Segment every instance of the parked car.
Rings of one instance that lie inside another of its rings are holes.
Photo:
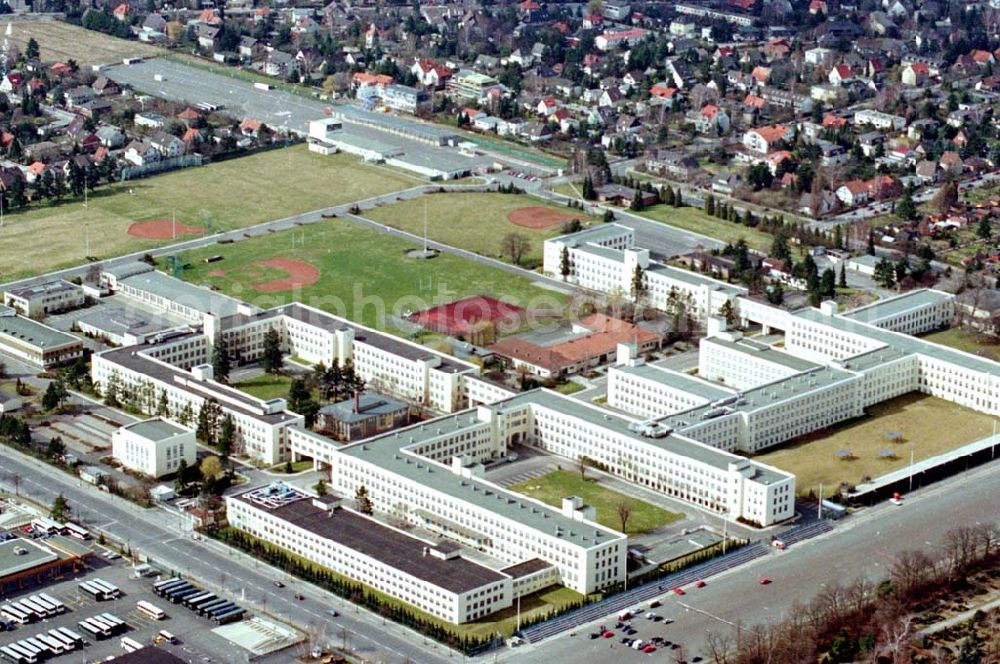
[[[274,582],[273,580],[273,585],[278,588],[284,588],[285,584],[279,580],[275,580]]]
[[[759,582],[762,585],[767,585],[771,583],[772,583],[771,579],[767,577],[762,577]]]
[[[683,589],[679,587],[674,587],[673,592],[677,595],[682,596],[686,594],[684,590]]]

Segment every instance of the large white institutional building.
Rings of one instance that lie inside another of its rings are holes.
[[[945,325],[954,317],[954,297],[933,290],[916,291],[841,314],[834,303],[791,312],[749,298],[741,288],[649,260],[648,251],[632,248],[632,230],[612,223],[545,242],[545,270],[558,275],[569,258],[569,281],[603,292],[628,291],[638,265],[646,276],[651,304],[663,308],[673,293],[688,298],[709,335],[700,342],[697,372],[683,373],[643,362],[631,344],[620,344],[615,365],[608,369],[607,409],[544,389],[514,394],[479,377],[479,367],[297,303],[266,310],[187,302],[188,313],[201,312],[201,325],[167,334],[146,344],[106,351],[93,357],[93,378],[100,387],[112,382],[141,394],[140,407],[153,414],[166,399],[168,420],[212,397],[237,423],[240,449],[263,464],[306,457],[329,469],[331,489],[349,498],[365,487],[376,514],[389,514],[421,535],[401,532],[341,506],[336,497],[321,501],[292,490],[286,502],[260,493],[228,497],[231,524],[453,622],[471,621],[505,607],[517,598],[557,582],[585,594],[625,580],[627,537],[596,523],[594,510],[570,495],[556,509],[485,480],[484,464],[506,455],[513,444],[525,444],[574,460],[585,457],[612,474],[721,517],[769,526],[794,515],[795,476],[743,456],[862,414],[870,405],[913,391],[928,393],[986,413],[1000,414],[1000,365],[909,336]],[[351,362],[370,386],[438,411],[438,418],[344,446],[309,430],[282,399],[262,401],[214,381],[208,364],[214,338],[224,338],[240,363],[259,358],[269,330],[278,331],[284,349],[309,363]],[[727,301],[742,322],[763,324],[765,332],[784,331],[783,344],[767,343],[726,329],[719,311]],[[400,551],[420,552],[421,563],[372,550],[372,542],[392,543]],[[467,560],[458,548],[479,552]],[[144,279],[162,289],[162,278]]]

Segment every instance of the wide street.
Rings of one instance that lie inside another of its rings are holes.
[[[655,633],[683,645],[688,658],[704,654],[705,637],[709,632],[733,633],[738,625],[742,627],[780,619],[798,602],[805,603],[832,583],[846,584],[859,577],[877,581],[887,577],[895,555],[904,550],[924,549],[933,555],[950,526],[1000,522],[1000,463],[994,462],[905,496],[903,508],[886,503],[864,510],[839,523],[831,533],[809,540],[708,580],[706,588],[688,590],[683,598],[667,592],[657,613],[675,620],[674,624],[643,632],[646,620],[633,620],[643,638]],[[630,652],[615,639],[589,641],[588,634],[596,629],[597,623],[576,629],[576,637],[565,633],[532,646],[522,646],[516,655],[501,656],[501,662],[606,662],[613,643],[615,661],[648,661],[648,655]],[[774,581],[768,585],[759,584],[762,576]],[[599,622],[614,625],[613,617]]]
[[[0,461],[0,486],[14,493],[14,475],[19,478],[18,493],[48,506],[59,492],[66,497],[75,516],[90,528],[99,530],[130,547],[135,552],[147,555],[154,564],[194,579],[211,590],[226,592],[231,598],[283,620],[302,630],[323,635],[323,639],[339,647],[346,635],[347,646],[364,659],[386,661],[443,662],[455,655],[441,646],[425,640],[417,634],[350,604],[309,584],[293,580],[283,573],[210,540],[193,538],[186,520],[158,509],[144,510],[124,500],[102,492],[40,462],[9,450]],[[281,579],[288,587],[279,590],[272,584]],[[334,607],[341,615],[335,618],[325,612]],[[305,600],[295,601],[294,593],[305,594]]]

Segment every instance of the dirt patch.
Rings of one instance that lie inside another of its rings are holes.
[[[280,258],[275,258],[262,261],[259,264],[285,272],[289,276],[279,279],[254,284],[250,287],[263,292],[275,292],[289,290],[293,288],[307,286],[317,282],[320,276],[320,271],[311,264],[292,259]]]
[[[224,270],[218,269],[216,270],[212,270],[206,273],[208,277],[225,277],[227,273]]]
[[[560,225],[573,217],[558,210],[546,207],[538,206],[520,208],[508,213],[508,221],[515,225],[532,229],[545,229]]]
[[[132,223],[127,232],[131,235],[145,239],[162,240],[172,239],[184,235],[200,235],[204,232],[202,228],[190,226],[167,219],[159,219]]]

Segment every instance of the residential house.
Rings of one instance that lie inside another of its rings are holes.
[[[263,72],[270,76],[284,78],[299,71],[299,62],[291,55],[280,50],[272,49],[265,57],[263,65]]]
[[[158,150],[162,158],[173,158],[183,155],[185,151],[185,146],[183,141],[175,135],[160,131],[152,134],[148,137],[149,144]]]
[[[160,152],[147,141],[139,140],[133,140],[126,148],[124,152],[124,159],[138,166],[145,166],[154,163],[159,162],[161,158]]]
[[[103,147],[114,149],[121,147],[125,142],[125,136],[121,129],[115,126],[106,125],[98,128],[95,134]]]
[[[743,143],[746,148],[753,151],[765,154],[773,150],[780,142],[789,140],[793,137],[794,133],[793,129],[787,125],[778,125],[768,126],[751,129],[744,133],[743,139]]]
[[[654,155],[648,158],[645,163],[648,172],[671,179],[685,182],[693,179],[701,170],[699,163],[694,157],[688,156],[678,151],[658,150]]]
[[[698,131],[702,133],[721,134],[727,132],[730,127],[730,120],[728,114],[721,108],[713,104],[708,104],[699,111],[696,117],[695,124]]]
[[[850,67],[846,65],[839,65],[832,68],[828,76],[828,80],[831,85],[841,86],[846,84],[854,79],[854,75]]]

